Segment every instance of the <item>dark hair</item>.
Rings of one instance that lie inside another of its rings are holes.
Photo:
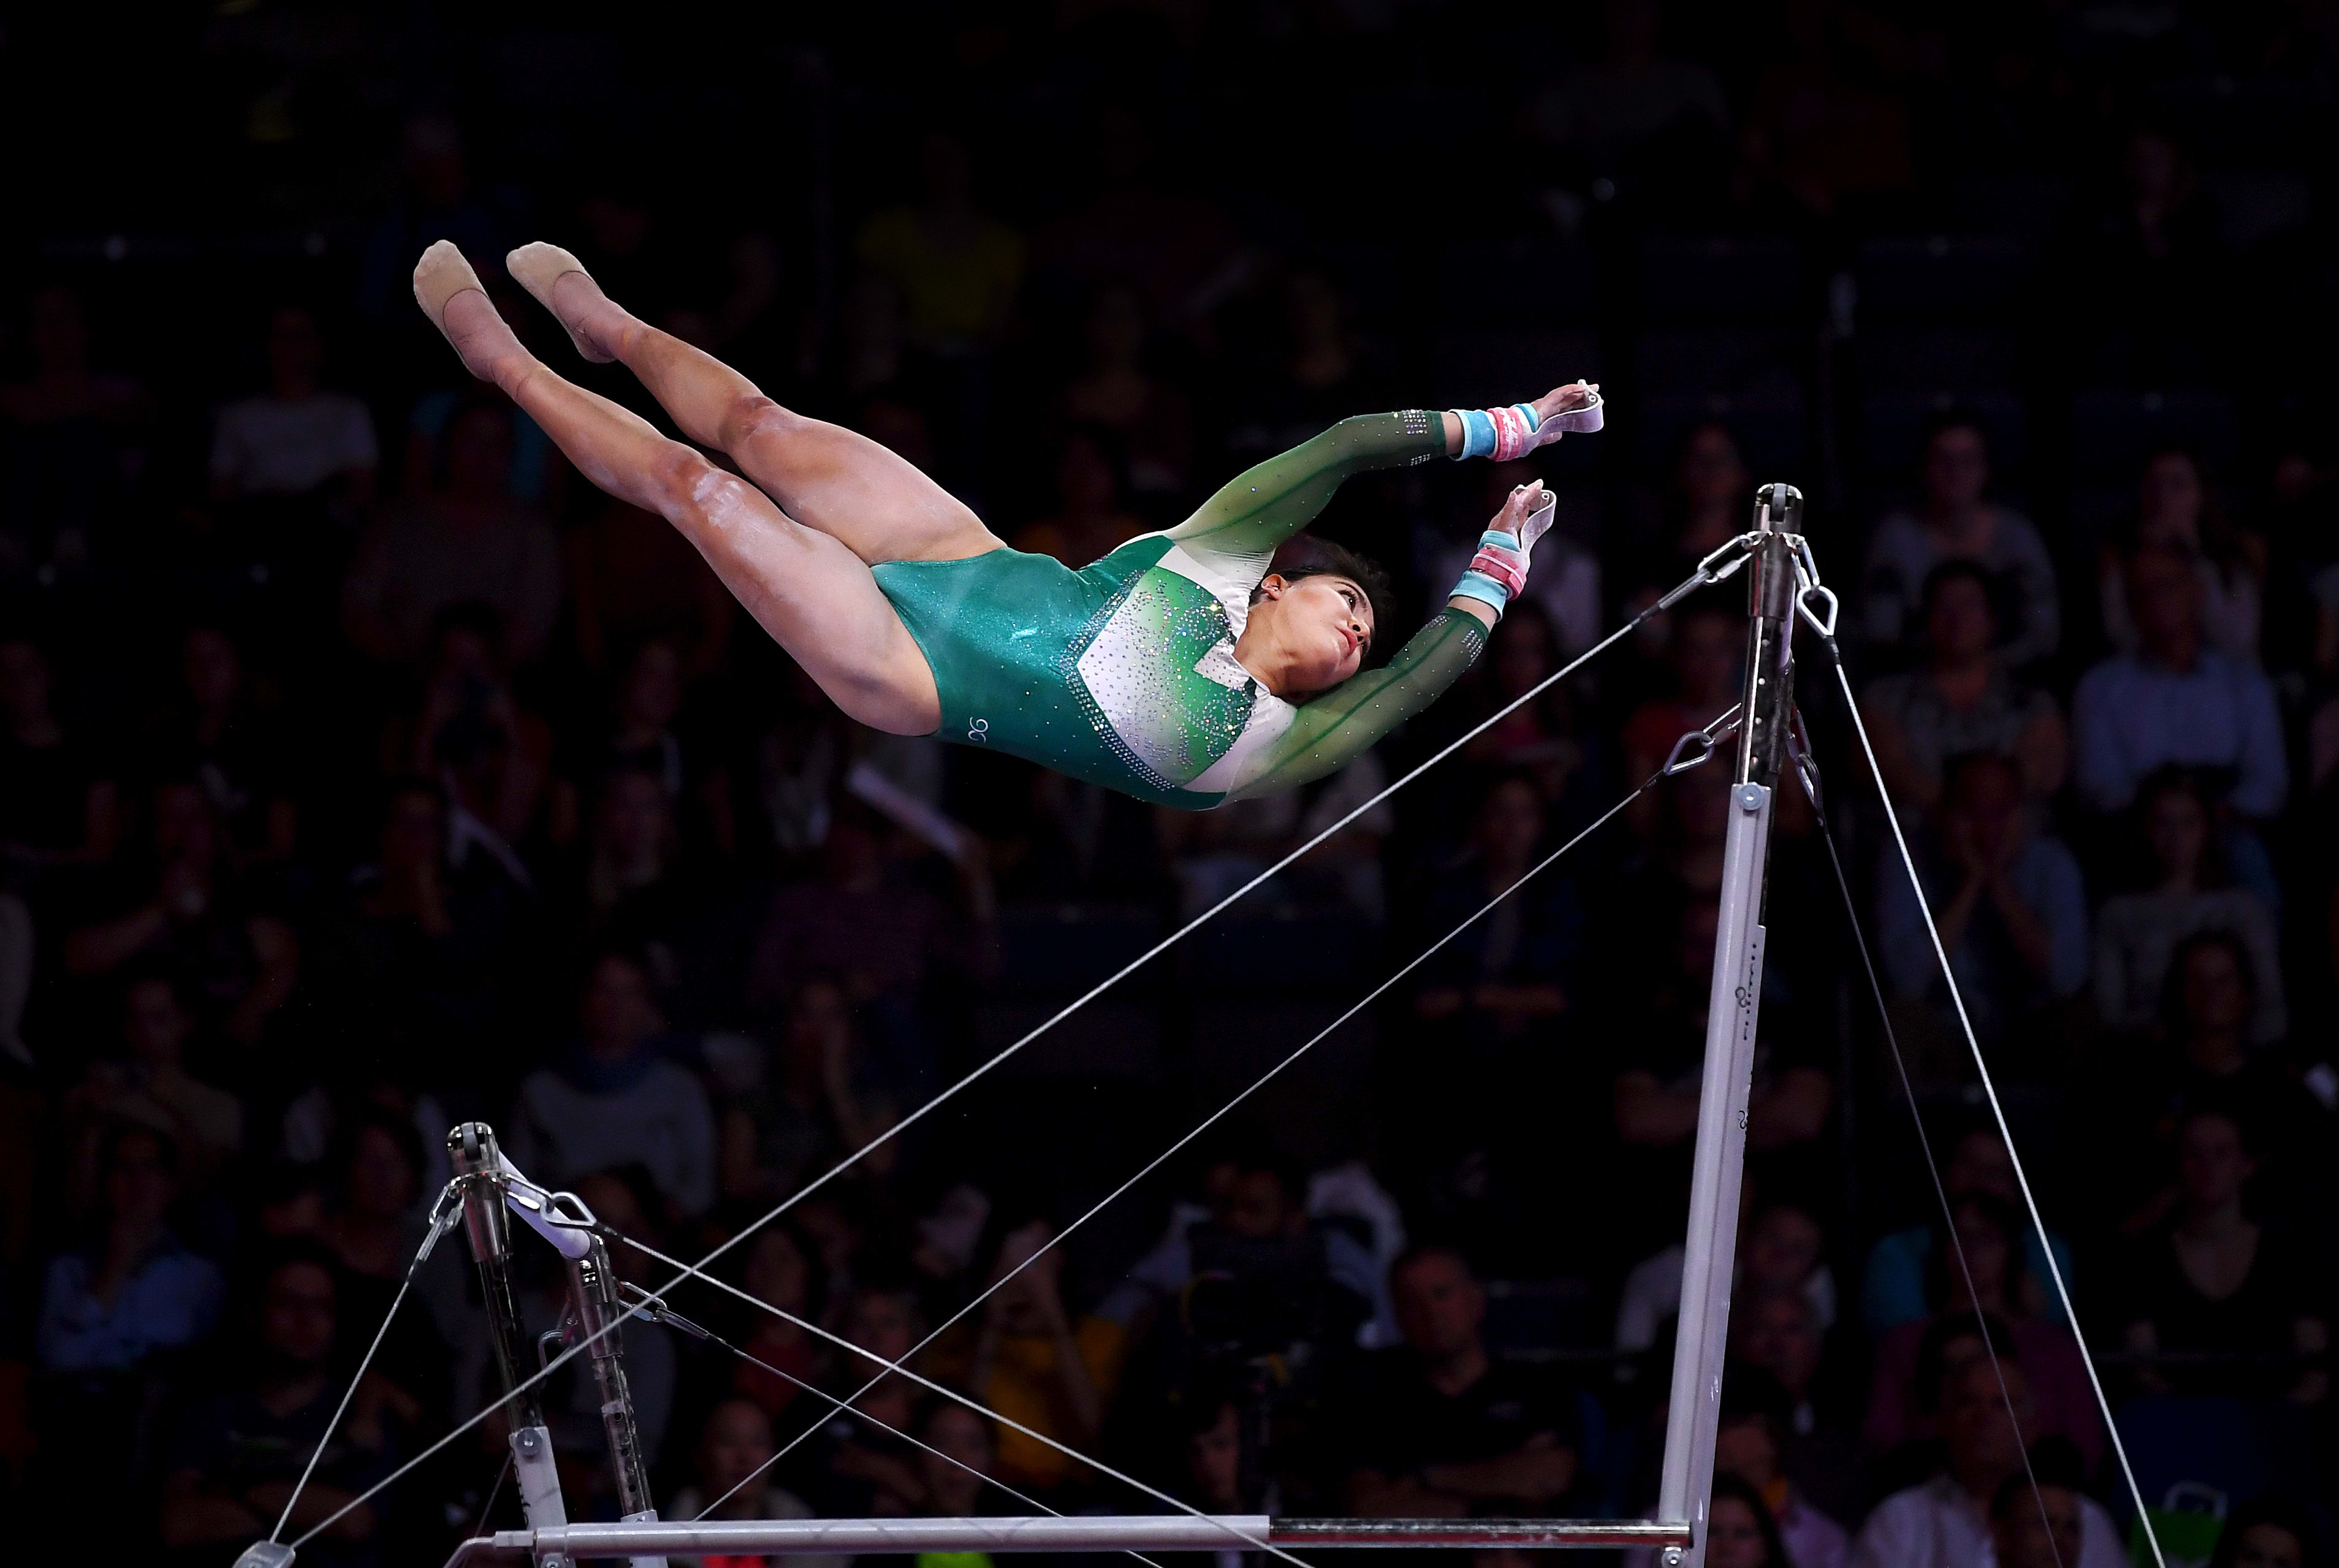
[[[1770,1369],[1744,1361],[1732,1361],[1725,1368],[1718,1418],[1724,1425],[1755,1418],[1764,1421],[1774,1436],[1785,1432],[1791,1424],[1793,1402],[1785,1387]]]
[[[1923,449],[1929,453],[1933,443],[1941,435],[1953,429],[1970,429],[1983,442],[1986,456],[1990,443],[1989,432],[1987,422],[1975,409],[1962,405],[1953,404],[1948,407],[1936,409],[1927,420],[1923,439]]]
[[[2082,1455],[2070,1438],[2058,1435],[2050,1435],[2037,1441],[2029,1449],[2027,1466],[2003,1479],[1992,1496],[1989,1515],[1994,1522],[2010,1518],[2020,1509],[2033,1505],[2033,1482],[2040,1491],[2052,1486],[2077,1494],[2085,1493],[2086,1469]]]
[[[1984,1191],[1971,1191],[1953,1196],[1949,1217],[1935,1216],[1931,1223],[1932,1243],[1927,1261],[1927,1298],[1939,1304],[1955,1300],[1963,1280],[1959,1267],[1957,1241],[1950,1228],[1959,1210],[1975,1209],[2003,1237],[2007,1253],[2005,1283],[2009,1297],[2028,1267],[2025,1253],[2026,1230],[2016,1208],[1996,1194]]]
[[[1766,1568],[1790,1568],[1790,1563],[1777,1522],[1761,1494],[1751,1483],[1733,1474],[1721,1471],[1712,1477],[1708,1514],[1709,1528],[1714,1506],[1725,1498],[1738,1502],[1751,1512],[1764,1543]]]
[[[982,1415],[946,1392],[938,1391],[928,1394],[915,1407],[909,1431],[914,1437],[924,1438],[929,1435],[933,1423],[941,1415],[955,1409],[975,1415],[987,1442],[996,1450],[997,1435],[990,1418]]]
[[[1938,1316],[1926,1328],[1918,1347],[1913,1383],[1920,1415],[1938,1414],[1947,1366],[1947,1347],[1959,1338],[1983,1336],[1986,1325],[1988,1343],[2000,1364],[2020,1365],[2006,1320],[1995,1315],[1963,1312]]]
[[[1395,587],[1387,571],[1377,563],[1342,545],[1303,532],[1286,541],[1275,553],[1266,575],[1281,575],[1288,583],[1320,575],[1344,577],[1363,589],[1373,613],[1373,630],[1365,662],[1369,665],[1379,658],[1387,644],[1387,628],[1391,625],[1396,605]],[[1259,597],[1254,589],[1253,603]]]
[[[1392,1285],[1404,1274],[1418,1264],[1433,1257],[1449,1257],[1475,1280],[1477,1277],[1475,1269],[1461,1248],[1449,1243],[1433,1239],[1411,1243],[1393,1258],[1387,1270],[1387,1278]]]
[[[361,1136],[369,1131],[379,1132],[389,1140],[409,1168],[419,1193],[428,1173],[422,1139],[410,1119],[400,1117],[377,1105],[366,1105],[350,1115],[335,1129],[326,1167],[327,1178],[346,1193],[350,1167]]]
[[[2013,776],[2019,786],[2021,770],[2013,758],[2000,752],[1987,748],[1974,748],[1955,753],[1944,760],[1941,770],[1944,795],[1952,794],[1965,775],[1978,768],[1986,766],[1999,769]]]
[[[2220,925],[2196,932],[2176,944],[2168,960],[2161,998],[2164,1021],[2173,1032],[2181,1032],[2185,1025],[2184,990],[2186,970],[2194,954],[2210,948],[2223,949],[2232,957],[2249,1001],[2254,1007],[2258,995],[2258,978],[2247,945],[2235,931]]]
[[[487,641],[494,652],[501,653],[506,623],[502,612],[488,600],[468,597],[442,605],[431,616],[433,639],[453,632],[469,632]]]
[[[2007,619],[2001,601],[2003,585],[1999,576],[1972,559],[1954,557],[1939,562],[1926,574],[1921,586],[1920,602],[1921,612],[1929,617],[1939,591],[1952,582],[1969,581],[1981,589],[1996,626],[2002,629]]]
[[[2304,1568],[2314,1568],[2324,1560],[2322,1537],[2314,1515],[2290,1497],[2264,1493],[2227,1514],[2208,1568],[2235,1568],[2243,1535],[2258,1525],[2271,1525],[2291,1533],[2300,1543]]]

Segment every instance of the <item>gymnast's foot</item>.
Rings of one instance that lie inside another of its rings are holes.
[[[522,374],[535,362],[494,307],[474,271],[452,242],[441,240],[425,250],[414,273],[415,296],[428,317],[446,337],[474,377],[508,389],[514,378]]]
[[[571,252],[540,241],[526,244],[507,254],[507,270],[536,300],[552,312],[567,330],[580,355],[590,361],[607,363],[619,359],[628,328],[638,324],[632,316],[610,301]]]

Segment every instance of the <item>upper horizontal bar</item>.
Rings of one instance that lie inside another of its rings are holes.
[[[576,1524],[472,1538],[457,1549],[449,1568],[485,1554],[559,1553],[572,1559],[656,1555],[753,1555],[804,1553],[915,1553],[936,1552],[1212,1551],[1258,1541],[1278,1546],[1347,1547],[1547,1547],[1690,1544],[1690,1527],[1683,1522],[1567,1520],[1273,1519],[1261,1515],[930,1517],[922,1519],[641,1521],[612,1524]]]

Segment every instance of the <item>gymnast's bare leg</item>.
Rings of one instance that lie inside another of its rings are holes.
[[[524,409],[593,483],[613,496],[665,517],[693,543],[738,599],[847,715],[874,728],[904,735],[929,735],[941,724],[940,700],[930,666],[856,552],[831,533],[798,523],[755,486],[715,466],[693,447],[666,439],[637,416],[560,378],[526,350],[502,320],[456,247],[443,241],[427,250],[414,274],[417,299],[475,376],[497,385]],[[823,496],[823,485],[810,481],[806,493]]]
[[[555,313],[587,359],[622,361],[636,374],[690,440],[725,452],[791,517],[841,541],[864,562],[963,559],[1004,547],[974,513],[896,453],[854,432],[790,411],[766,397],[746,378],[704,352],[638,320],[611,301],[569,252],[541,242],[520,247],[506,259],[513,277]]]

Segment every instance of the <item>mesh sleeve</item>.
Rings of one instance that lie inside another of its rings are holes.
[[[1232,576],[1262,576],[1276,548],[1316,519],[1344,479],[1365,471],[1406,466],[1445,454],[1442,416],[1427,409],[1350,417],[1297,447],[1255,465],[1220,488],[1168,536],[1189,554]]]
[[[1473,665],[1484,646],[1486,630],[1469,612],[1447,608],[1407,642],[1387,666],[1357,675],[1328,693],[1299,705],[1293,724],[1261,757],[1257,771],[1229,792],[1229,800],[1278,793],[1328,774],[1359,755],[1399,725],[1425,709]]]

